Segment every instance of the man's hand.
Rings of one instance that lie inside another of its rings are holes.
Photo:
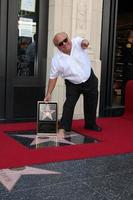
[[[49,79],[48,85],[48,89],[45,97],[44,98],[44,102],[47,103],[50,101],[51,101],[51,95],[54,88],[56,84],[57,80],[57,78],[53,79]]]
[[[51,100],[51,94],[47,94],[44,99],[44,102],[47,103]]]
[[[85,40],[82,40],[81,45],[82,49],[84,49],[88,48],[89,44],[88,40],[87,39],[83,39]]]

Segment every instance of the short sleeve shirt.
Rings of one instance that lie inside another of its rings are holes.
[[[71,53],[70,55],[66,54],[65,54],[59,50],[57,50],[57,51],[53,58],[52,58],[50,75],[50,79],[54,79],[60,76],[64,79],[68,80],[73,83],[75,84],[79,84],[86,81],[90,77],[91,69],[91,65],[90,61],[89,56],[86,50],[81,48],[81,43],[83,39],[84,38],[78,37],[72,39],[72,46]]]

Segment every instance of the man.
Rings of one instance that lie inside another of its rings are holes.
[[[44,99],[45,102],[49,102],[51,99],[51,94],[56,84],[58,76],[64,77],[66,88],[66,99],[63,108],[63,112],[62,117],[60,123],[59,135],[64,136],[65,131],[71,131],[72,119],[75,106],[79,98],[80,94],[83,94],[84,100],[84,110],[85,124],[85,128],[90,130],[99,131],[103,130],[96,124],[96,113],[98,94],[98,80],[91,68],[91,64],[87,53],[85,49],[89,46],[89,41],[80,37],[73,38],[71,41],[66,33],[62,32],[56,34],[53,39],[53,43],[57,48],[57,53],[53,56],[51,66],[50,78],[49,80],[48,87],[46,95]]]
[[[29,67],[29,76],[34,76],[34,66],[36,51],[36,46],[37,38],[37,34],[35,33],[33,37],[34,41],[30,43],[28,47],[27,48],[26,53],[27,63]]]

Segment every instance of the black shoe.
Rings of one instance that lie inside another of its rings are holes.
[[[93,130],[94,131],[101,132],[102,130],[103,129],[96,124],[93,125],[85,126],[85,129]]]

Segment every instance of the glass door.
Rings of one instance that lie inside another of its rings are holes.
[[[34,0],[19,0],[18,5],[18,31],[17,58],[17,76],[32,76],[37,75],[37,68],[36,70],[37,64],[36,66],[37,60],[37,51],[38,27],[39,18],[38,13],[38,1]]]
[[[125,87],[127,80],[126,73],[128,73],[127,69],[129,68],[130,69],[130,66],[133,67],[133,63],[131,63],[133,59],[133,55],[132,45],[130,47],[131,42],[128,41],[132,39],[130,39],[128,38],[129,32],[133,30],[133,19],[132,21],[133,15],[133,3],[131,0],[127,0],[127,1],[128,2],[124,3],[119,0],[118,1],[117,20],[116,30],[116,34],[115,53],[114,69],[113,76],[113,90],[112,97],[113,95],[112,103],[114,107],[123,107],[125,103]],[[129,69],[129,73],[131,72]],[[129,67],[128,66],[129,63]]]
[[[46,60],[47,54],[47,39],[48,5],[48,1],[38,0],[16,0],[12,1],[8,0],[7,3],[7,15],[6,46],[6,50],[5,54],[6,56],[5,73],[4,84],[5,82],[4,94],[5,92],[4,99],[5,104],[4,115],[5,120],[23,120],[36,119],[36,113],[37,101],[42,100],[44,95],[45,89]]]
[[[133,30],[133,25],[132,21],[133,17],[133,4],[131,0],[123,1],[123,2],[119,0],[114,1],[112,0],[104,0],[103,3],[103,16],[102,31],[101,58],[102,62],[101,83],[100,106],[99,105],[100,110],[99,115],[102,116],[118,116],[123,114],[125,108],[124,107],[125,84],[125,82],[127,78],[125,73],[126,67],[124,60],[125,60],[124,49],[127,43],[127,38],[129,30]],[[127,55],[126,58],[128,57]]]

